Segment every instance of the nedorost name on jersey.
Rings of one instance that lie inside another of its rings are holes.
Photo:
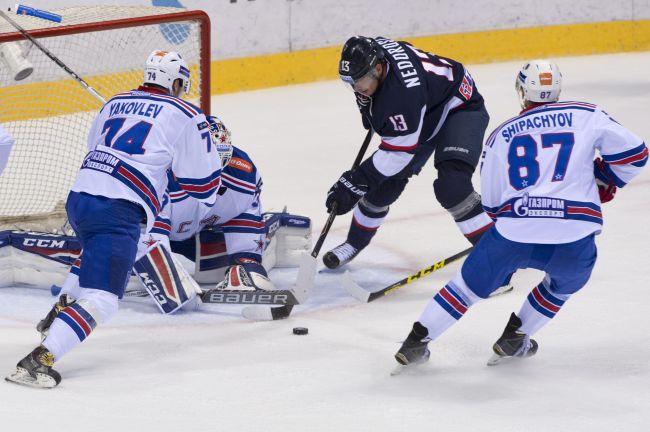
[[[407,54],[403,46],[393,40],[382,38],[377,38],[376,42],[383,47],[394,60],[407,88],[418,86],[421,84],[417,71]]]

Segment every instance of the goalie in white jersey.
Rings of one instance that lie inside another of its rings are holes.
[[[79,280],[80,290],[75,302],[62,295],[44,321],[50,326],[44,342],[18,363],[16,372],[6,378],[10,381],[36,387],[55,387],[62,378],[52,367],[62,356],[84,340],[98,324],[106,321],[115,314],[135,260],[141,223],[146,224],[146,230],[150,230],[162,206],[161,201],[167,185],[167,169],[173,170],[180,186],[190,195],[208,205],[214,205],[220,184],[221,165],[212,148],[206,117],[200,109],[180,99],[190,88],[190,73],[187,63],[175,52],[155,51],[147,58],[143,84],[139,89],[116,95],[105,104],[92,124],[88,140],[88,151],[66,203],[68,218],[83,248]]]
[[[557,65],[539,59],[526,64],[518,74],[516,86],[523,110],[520,115],[503,123],[490,136],[485,144],[481,175],[481,191],[483,207],[496,222],[475,247],[464,263],[462,269],[429,303],[394,358],[402,365],[421,363],[429,358],[428,342],[435,339],[465,314],[470,307],[496,289],[504,277],[521,268],[535,268],[546,272],[546,277],[528,295],[518,314],[512,314],[502,335],[493,346],[494,353],[488,364],[493,365],[508,357],[529,357],[536,353],[538,345],[531,337],[555,316],[570,297],[587,283],[596,261],[596,249],[594,238],[602,229],[601,203],[612,200],[617,189],[623,187],[638,174],[648,159],[648,149],[642,140],[619,124],[597,106],[581,102],[558,102],[562,78]]]
[[[275,288],[262,264],[266,230],[262,217],[262,208],[260,200],[262,181],[259,171],[247,153],[232,144],[230,132],[219,118],[210,115],[208,120],[213,137],[213,142],[220,156],[223,168],[222,175],[222,185],[219,191],[219,198],[214,206],[207,206],[187,194],[172,177],[169,181],[168,189],[170,200],[157,219],[151,232],[152,237],[163,242],[170,251],[170,241],[182,241],[194,236],[202,230],[218,226],[223,230],[229,262],[224,280],[218,285],[217,289],[228,289],[253,290],[258,289],[271,290]]]

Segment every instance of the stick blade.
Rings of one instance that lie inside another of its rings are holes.
[[[365,303],[369,302],[370,293],[357,284],[352,277],[349,271],[346,271],[342,277],[342,284],[345,289],[351,296],[355,298],[361,302]]]
[[[307,300],[313,289],[317,266],[317,259],[307,253],[305,253],[301,258],[297,279],[293,290],[297,299],[298,299],[301,304]]]
[[[316,272],[317,264],[316,258],[306,253],[301,258],[297,279],[295,284],[291,290],[300,304],[303,304],[309,297],[313,289]],[[268,321],[285,319],[289,317],[293,308],[292,304],[279,307],[257,306],[251,306],[245,307],[242,311],[242,316],[247,319],[255,321]]]
[[[287,305],[276,307],[254,306],[245,307],[242,311],[242,316],[247,319],[253,321],[269,321],[280,320],[288,318],[293,308],[293,305]]]
[[[262,306],[246,306],[242,311],[242,316],[247,319],[253,321],[272,321],[273,319],[271,310],[273,308]]]

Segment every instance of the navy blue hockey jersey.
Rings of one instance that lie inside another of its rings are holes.
[[[381,37],[374,38],[384,51],[388,71],[386,77],[373,96],[369,97],[356,93],[358,105],[364,119],[365,127],[371,126],[382,138],[380,148],[372,157],[374,166],[382,175],[389,177],[401,171],[408,165],[414,154],[435,136],[444,123],[450,111],[459,109],[478,110],[483,106],[483,98],[479,93],[471,76],[462,64],[453,60],[421,51],[406,42],[400,42]]]

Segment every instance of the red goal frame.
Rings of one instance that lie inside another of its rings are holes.
[[[199,64],[201,76],[201,91],[199,105],[207,116],[210,112],[210,60],[211,56],[210,33],[210,18],[204,11],[196,10],[164,14],[104,21],[31,30],[26,31],[35,38],[43,38],[68,35],[117,29],[135,27],[142,25],[161,24],[182,21],[200,21],[200,30],[201,50]],[[0,43],[24,40],[26,38],[18,31],[9,33],[0,34]]]

